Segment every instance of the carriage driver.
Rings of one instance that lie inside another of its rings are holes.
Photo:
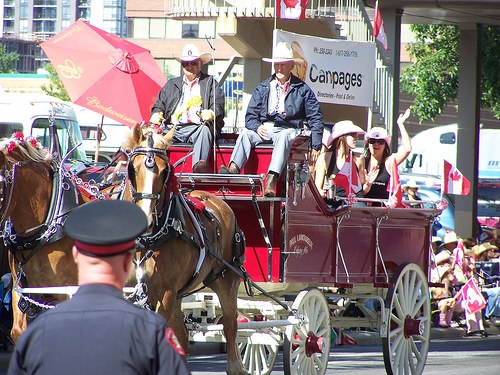
[[[147,228],[147,219],[142,210],[132,203],[119,200],[102,200],[85,204],[73,210],[68,217],[65,224],[67,235],[75,240],[72,254],[78,270],[79,289],[71,299],[40,315],[20,337],[11,358],[8,374],[142,374],[190,374],[184,359],[178,352],[177,340],[163,317],[151,311],[137,307],[123,298],[122,290],[129,273],[137,238]]]
[[[213,143],[213,127],[215,122],[216,133],[219,134],[224,124],[224,109],[225,97],[218,83],[213,77],[201,71],[203,65],[211,61],[212,57],[209,53],[200,54],[198,48],[193,44],[187,44],[182,51],[182,56],[175,59],[182,64],[182,76],[169,79],[160,92],[152,108],[150,123],[159,124],[165,120],[167,124],[175,124],[174,138],[178,141],[193,144],[194,152],[192,159],[192,168],[194,173],[208,172],[207,161]]]
[[[245,120],[246,129],[238,136],[228,167],[222,166],[219,173],[239,174],[249,158],[251,150],[256,145],[270,139],[274,146],[264,188],[264,195],[270,197],[274,196],[276,183],[285,166],[293,139],[302,129],[304,120],[307,120],[307,126],[311,131],[311,143],[312,149],[310,162],[313,166],[320,152],[323,129],[323,116],[321,112],[319,103],[314,93],[307,84],[291,73],[295,65],[302,62],[302,58],[294,58],[294,54],[290,44],[280,41],[273,50],[273,58],[262,58],[266,62],[273,63],[275,73],[271,77],[260,83],[254,91],[248,105]]]

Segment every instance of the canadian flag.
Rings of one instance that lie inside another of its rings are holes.
[[[464,300],[465,304],[465,309],[468,314],[473,314],[481,310],[486,306],[486,302],[477,285],[474,278],[470,278],[467,283],[464,284],[458,293],[457,301]]]
[[[378,0],[377,0],[375,6],[374,21],[373,30],[373,34],[374,38],[380,42],[383,46],[385,50],[389,50],[387,43],[387,37],[384,26],[381,14],[378,5]]]
[[[358,172],[355,163],[353,162],[352,151],[347,157],[346,161],[339,172],[336,175],[333,180],[334,185],[343,187],[346,192],[346,197],[351,193],[356,194],[360,192],[362,188]]]
[[[306,19],[305,14],[308,2],[308,0],[276,0],[276,17],[279,19],[298,19],[302,20]]]
[[[389,206],[391,207],[406,208],[407,206],[402,203],[402,192],[400,179],[398,169],[398,165],[394,156],[391,157],[390,180],[387,189],[389,192]]]
[[[443,193],[458,195],[468,195],[470,191],[470,182],[463,175],[459,170],[450,163],[444,160],[444,164],[443,185],[442,187]]]

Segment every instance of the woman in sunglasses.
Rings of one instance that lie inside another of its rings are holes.
[[[410,109],[407,109],[404,114],[399,115],[397,122],[402,141],[401,147],[396,152],[391,155],[389,145],[391,137],[384,128],[378,127],[371,128],[365,135],[365,149],[364,153],[365,159],[365,169],[366,181],[363,188],[365,198],[388,199],[389,195],[387,188],[390,178],[390,169],[393,157],[398,165],[402,163],[411,152],[411,145],[410,138],[403,123],[410,117]]]
[[[324,131],[323,136],[323,145],[322,150],[316,162],[315,169],[315,183],[320,193],[327,203],[333,208],[337,208],[343,205],[345,201],[338,198],[345,198],[351,193],[359,197],[362,197],[362,186],[365,181],[364,173],[363,158],[361,154],[353,152],[356,147],[356,142],[359,135],[363,135],[364,131],[350,120],[344,120],[336,123],[333,127],[331,133]]]

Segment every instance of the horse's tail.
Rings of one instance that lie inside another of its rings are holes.
[[[243,265],[245,261],[245,257],[246,241],[244,234],[240,227],[235,220],[235,228],[234,232],[232,252],[233,258],[233,262],[239,266]]]

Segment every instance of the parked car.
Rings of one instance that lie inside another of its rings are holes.
[[[479,180],[478,187],[478,195],[477,218],[479,223],[484,227],[494,228],[499,225],[500,213],[500,180]],[[418,194],[423,201],[438,202],[441,198],[441,180],[439,176],[420,174],[406,174],[402,173],[400,176],[402,186],[411,179],[415,180],[419,187]],[[448,206],[437,219],[438,223],[435,227],[443,226],[437,232],[437,236],[442,238],[446,232],[455,229],[455,221],[454,217],[455,205],[455,196],[444,194],[443,198],[447,200]]]

